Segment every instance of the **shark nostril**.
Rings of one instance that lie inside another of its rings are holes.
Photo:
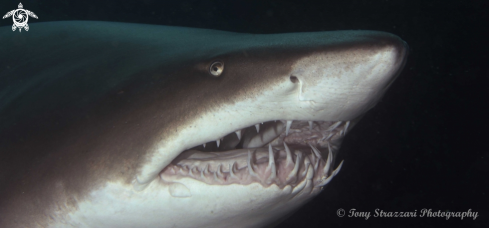
[[[292,83],[298,83],[299,81],[297,77],[295,76],[290,76],[290,79]]]

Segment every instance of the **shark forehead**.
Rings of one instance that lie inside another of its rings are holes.
[[[258,35],[176,27],[102,22],[73,22],[36,23],[36,34],[17,34],[5,29],[0,31],[0,51],[3,55],[0,64],[0,183],[2,227],[26,227],[70,225],[74,227],[172,227],[227,227],[237,224],[242,227],[254,227],[268,224],[293,210],[321,191],[337,172],[334,160],[343,137],[359,118],[377,102],[404,66],[408,45],[395,35],[372,31],[347,31]],[[191,218],[186,217],[189,207],[193,208]],[[240,195],[240,201],[233,197],[234,193]]]

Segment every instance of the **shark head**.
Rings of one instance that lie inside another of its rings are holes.
[[[0,111],[5,114],[0,130],[6,154],[25,154],[30,160],[10,155],[10,174],[19,169],[17,164],[27,164],[30,168],[0,180],[11,185],[1,190],[7,197],[0,206],[0,211],[8,227],[42,225],[56,227],[215,227],[258,227],[270,224],[289,214],[321,192],[338,172],[342,164],[335,161],[342,139],[362,116],[377,103],[404,66],[407,54],[407,45],[398,37],[384,32],[364,31],[346,31],[263,35],[241,34],[199,29],[98,22],[37,23],[43,33],[35,40],[28,40],[12,49],[4,48],[15,56],[20,47],[31,56],[46,55],[28,70],[13,66],[19,63],[8,60],[9,69],[0,73],[0,79],[11,79],[11,87],[2,88],[4,97]],[[27,85],[14,82],[14,75],[27,78],[33,82]],[[34,48],[34,41],[44,42],[42,47]],[[21,105],[36,100],[41,105]],[[56,43],[46,38],[57,37]],[[32,113],[43,113],[40,118]]]

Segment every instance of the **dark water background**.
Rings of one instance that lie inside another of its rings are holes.
[[[410,47],[409,60],[404,72],[392,86],[383,99],[347,136],[340,153],[345,162],[342,170],[335,180],[317,197],[278,227],[489,227],[489,139],[487,119],[489,115],[489,44],[489,1],[461,0],[416,0],[270,1],[221,0],[217,1],[158,1],[154,0],[132,1],[51,1],[29,0],[21,2],[25,8],[36,13],[40,19],[29,18],[30,33],[35,33],[35,22],[70,20],[96,20],[182,26],[214,29],[248,33],[273,33],[362,29],[387,31],[396,34],[406,41]],[[338,217],[335,212],[340,208],[374,213],[375,208],[390,212],[417,211],[418,218],[368,218]],[[422,208],[445,211],[462,212],[470,210],[478,212],[478,219],[419,217]],[[19,1],[3,0],[0,4],[2,14],[17,8]],[[0,26],[11,26],[12,19],[0,20]]]

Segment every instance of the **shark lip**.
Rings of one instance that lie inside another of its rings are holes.
[[[334,156],[339,148],[341,140],[352,125],[350,121],[289,121],[281,120],[267,122],[248,127],[229,134],[221,139],[192,148],[183,152],[161,171],[159,176],[164,181],[168,182],[177,181],[182,178],[190,178],[213,185],[221,185],[238,184],[245,185],[257,183],[267,186],[274,184],[282,188],[288,186],[294,187],[309,179],[317,187],[321,187],[327,184],[340,170],[342,163],[333,171]]]

